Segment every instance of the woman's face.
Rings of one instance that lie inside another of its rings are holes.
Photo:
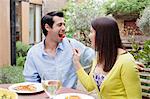
[[[91,46],[94,50],[95,48],[95,40],[96,32],[91,26],[90,31],[89,37],[91,41]]]

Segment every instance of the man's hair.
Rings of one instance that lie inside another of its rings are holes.
[[[118,52],[118,48],[123,48],[122,43],[120,38],[119,29],[117,23],[114,19],[106,17],[102,17],[98,18],[92,21],[91,24],[93,28],[96,32],[95,41],[95,49],[98,53],[98,63],[104,63],[104,68],[102,69],[106,72],[110,71],[115,63],[117,58]]]
[[[47,30],[45,28],[45,24],[48,24],[52,29],[54,22],[53,17],[56,16],[60,17],[64,17],[64,16],[63,12],[52,11],[52,12],[47,13],[46,15],[42,17],[41,22],[41,27],[45,36],[47,36]]]

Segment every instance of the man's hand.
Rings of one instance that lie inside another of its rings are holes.
[[[144,64],[141,63],[137,61],[135,62],[137,65],[137,67],[136,67],[139,71],[143,71],[144,69]]]

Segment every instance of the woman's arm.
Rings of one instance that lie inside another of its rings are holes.
[[[89,66],[94,58],[95,58],[95,51],[91,48],[86,46],[82,43],[74,39],[70,39],[70,37],[68,40],[72,47],[78,49],[79,50],[81,55],[80,56],[80,61],[81,65],[85,67],[85,66]]]
[[[91,78],[84,70],[79,61],[80,59],[80,54],[79,50],[75,49],[74,51],[73,60],[76,70],[76,71],[78,78],[82,84],[86,89],[87,91],[91,91],[94,90],[94,85]]]
[[[121,78],[124,85],[127,96],[128,99],[142,99],[142,95],[140,94],[142,94],[141,87],[140,79],[138,74],[138,70],[136,69],[136,65],[134,61],[130,60],[124,60],[124,62],[121,69]]]

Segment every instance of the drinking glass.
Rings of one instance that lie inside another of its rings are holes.
[[[57,90],[61,88],[62,84],[61,82],[62,78],[61,75],[55,72],[55,73],[50,71],[46,71],[42,74],[41,81],[42,85],[44,90],[49,97],[51,99],[53,99],[55,97],[56,93]]]

